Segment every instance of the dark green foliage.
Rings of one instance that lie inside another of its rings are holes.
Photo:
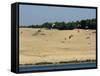
[[[51,29],[53,23],[49,23],[47,22],[41,25],[42,28],[46,28]]]
[[[19,27],[32,28],[42,28],[53,29],[66,30],[71,30],[76,28],[79,29],[96,29],[97,25],[96,27],[96,19],[85,19],[87,20],[83,20],[74,22],[66,22],[68,23],[64,22],[46,22],[41,25],[35,25],[25,26],[21,26]]]
[[[83,29],[96,29],[96,19],[88,19],[86,20],[81,20],[80,22],[82,30]]]

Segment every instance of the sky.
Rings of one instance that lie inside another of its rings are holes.
[[[48,6],[44,6],[30,5],[20,5],[19,8],[19,25],[26,25],[26,26],[34,24],[33,25],[39,24],[37,25],[42,24],[46,22],[63,22],[61,21],[68,22],[75,21],[85,19],[89,19],[96,18],[96,9],[82,8],[68,7],[60,7]]]

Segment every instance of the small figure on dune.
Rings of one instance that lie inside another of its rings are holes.
[[[71,34],[69,37],[70,40],[74,35]]]
[[[88,32],[88,26],[85,27],[87,32]]]
[[[77,28],[77,32],[80,32],[79,27],[80,29],[81,25],[79,23],[76,28]]]
[[[55,25],[54,22],[51,26],[51,29],[53,29]]]

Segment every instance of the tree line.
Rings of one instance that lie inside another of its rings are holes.
[[[76,28],[79,29],[96,29],[97,25],[96,27],[97,23],[96,25],[96,19],[85,19],[87,20],[83,20],[72,22],[74,21],[70,22],[46,22],[40,25],[33,25],[25,26],[21,26],[19,27],[26,28],[42,28],[53,29],[66,30],[71,30]]]

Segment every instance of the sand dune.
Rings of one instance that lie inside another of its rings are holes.
[[[19,43],[20,47],[20,49],[19,47],[20,51],[19,53],[20,59],[20,64],[34,64],[40,62],[52,62],[56,63],[54,62],[66,61],[77,60],[75,59],[79,60],[96,59],[96,35],[95,30],[87,30],[89,31],[83,30],[81,29],[79,33],[77,30],[78,29],[70,30],[58,30],[54,29],[50,30],[45,29],[41,28],[43,29],[26,28],[20,28],[20,42],[19,40],[20,44]],[[72,36],[69,40],[69,36],[72,35]]]

